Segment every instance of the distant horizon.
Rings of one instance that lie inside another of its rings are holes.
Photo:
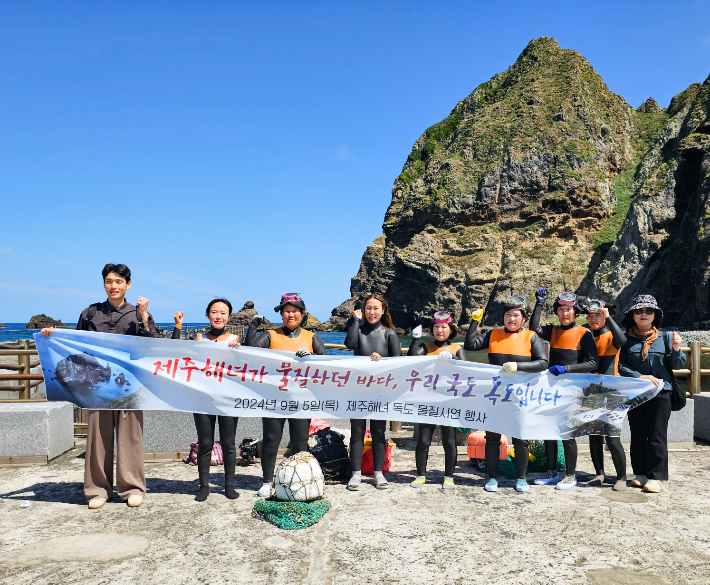
[[[426,129],[447,117],[457,103],[494,75],[508,69],[531,40],[547,35],[586,58],[611,90],[636,109],[651,96],[664,108],[676,94],[709,77],[710,32],[687,24],[710,21],[710,3],[698,1],[683,4],[599,2],[588,6],[553,1],[543,6],[516,1],[500,6],[465,2],[321,3],[148,3],[95,4],[82,0],[72,3],[5,3],[0,6],[0,69],[5,89],[0,96],[3,118],[0,145],[0,191],[4,213],[0,247],[0,322],[26,322],[40,311],[57,320],[74,320],[87,305],[104,299],[100,273],[105,262],[127,263],[134,275],[129,300],[141,294],[150,300],[149,310],[159,322],[169,322],[177,309],[197,317],[214,296],[226,297],[238,308],[248,299],[268,318],[282,291],[300,291],[310,313],[323,322],[346,299],[366,248],[380,235],[393,184],[417,139]]]

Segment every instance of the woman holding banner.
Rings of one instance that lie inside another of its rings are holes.
[[[274,349],[295,352],[297,357],[303,357],[314,354],[319,355],[326,355],[327,351],[321,339],[314,333],[301,329],[307,318],[305,303],[296,292],[282,294],[280,303],[273,310],[281,314],[283,326],[277,329],[266,331],[257,337],[257,329],[264,317],[255,314],[247,331],[245,344],[247,346]],[[271,496],[277,452],[283,433],[285,418],[275,418],[263,417],[262,422],[263,429],[262,460],[263,484],[258,491],[258,496],[264,498]],[[289,418],[289,424],[292,453],[307,451],[310,419]]]
[[[678,333],[659,330],[663,313],[652,295],[640,295],[634,299],[622,322],[627,331],[627,344],[621,348],[619,360],[619,372],[623,376],[647,379],[656,384],[663,383],[662,390],[652,399],[630,410],[628,415],[631,434],[631,464],[636,477],[632,482],[632,486],[641,487],[647,492],[656,493],[662,491],[662,481],[668,480],[668,463],[667,432],[671,409],[672,369],[682,369],[687,357],[680,349],[682,340]]]
[[[508,373],[524,372],[531,373],[544,371],[547,367],[548,361],[543,343],[534,331],[522,329],[529,312],[529,306],[525,296],[512,296],[507,299],[503,316],[504,328],[494,329],[484,334],[478,334],[478,326],[483,314],[483,309],[473,312],[471,325],[467,333],[464,346],[467,351],[477,351],[488,348],[488,363],[501,366]],[[485,486],[485,490],[493,492],[498,490],[498,471],[501,435],[490,431],[486,431],[485,453],[489,479]],[[527,466],[529,458],[528,441],[513,437],[516,467],[516,491],[526,493],[529,489],[526,479]]]
[[[454,359],[466,361],[466,354],[462,346],[451,342],[457,335],[457,327],[453,324],[451,314],[446,311],[440,311],[434,314],[434,324],[432,328],[435,340],[431,343],[421,345],[422,325],[415,327],[412,331],[412,341],[406,356],[423,356],[427,355],[436,356],[440,359]],[[426,470],[431,440],[437,425],[431,424],[419,423],[418,438],[416,445],[416,455],[417,477],[410,485],[414,488],[420,488],[426,481]],[[445,458],[445,468],[442,489],[452,490],[455,486],[453,476],[456,464],[457,454],[455,427],[441,425],[442,436]]]
[[[549,367],[550,374],[557,376],[567,373],[584,373],[596,371],[598,366],[597,346],[591,331],[576,324],[575,317],[585,312],[578,303],[577,296],[569,291],[560,293],[554,303],[553,308],[558,317],[560,325],[551,325],[539,326],[540,315],[547,296],[547,289],[539,289],[536,293],[536,306],[531,318],[530,329],[535,331],[541,339],[550,342]],[[560,481],[557,472],[557,441],[545,440],[545,449],[548,467],[548,472],[544,478],[536,479],[534,483],[538,485],[556,484],[556,489],[565,490],[576,486],[576,467],[578,452],[576,439],[563,439],[566,473],[565,477]]]
[[[620,328],[610,316],[609,308],[600,300],[590,299],[586,306],[588,325],[592,332],[596,343],[598,356],[598,363],[597,374],[613,376],[618,375],[619,350],[626,344],[626,337]],[[627,490],[626,481],[626,457],[619,436],[613,436],[589,435],[590,453],[595,470],[596,477],[587,485],[594,486],[601,486],[605,479],[603,446],[605,441],[610,452],[617,476],[617,480],[612,489],[616,491],[623,491]]]
[[[375,360],[385,357],[401,357],[401,346],[393,327],[387,303],[382,295],[372,294],[365,298],[362,305],[363,309],[353,311],[353,321],[348,330],[344,343],[347,348],[353,350],[355,356],[368,356]],[[350,454],[353,474],[347,486],[348,490],[355,491],[360,490],[362,457],[364,448],[364,437],[367,423],[367,419],[351,419]],[[387,443],[385,434],[387,421],[371,419],[370,424],[372,439],[372,447],[375,488],[386,489],[390,486],[383,475],[383,468]],[[364,312],[366,322],[362,322]]]
[[[198,439],[198,446],[197,463],[200,488],[195,500],[199,502],[205,501],[209,495],[209,474],[212,450],[214,446],[214,433],[217,420],[219,424],[220,440],[224,460],[225,496],[230,499],[237,499],[239,495],[234,488],[234,484],[236,464],[236,433],[238,422],[238,417],[197,413],[193,413]],[[204,334],[197,334],[197,341],[225,343],[232,347],[238,347],[239,343],[236,335],[231,334],[225,329],[232,312],[232,305],[227,299],[213,299],[208,305],[205,313],[210,323],[210,329]],[[184,313],[180,310],[174,314],[175,326],[172,336],[173,339],[180,339]]]

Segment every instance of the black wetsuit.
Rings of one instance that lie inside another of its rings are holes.
[[[283,433],[286,418],[271,418],[263,417],[262,422],[263,431],[262,454],[262,466],[263,482],[272,482],[278,449]],[[289,423],[291,450],[293,454],[308,450],[308,442],[310,419],[300,419],[290,418]],[[256,327],[250,324],[246,334],[245,345],[253,347],[269,348],[271,344],[271,334],[267,330],[257,337]],[[317,335],[313,335],[312,342],[313,354],[326,356],[327,352],[323,343]],[[301,327],[292,330],[284,326],[281,331],[289,338],[297,338],[301,332]]]
[[[209,488],[209,474],[211,462],[211,455],[214,444],[214,435],[215,427],[218,421],[220,433],[220,444],[222,448],[225,482],[225,488],[229,487],[233,488],[235,476],[236,462],[236,432],[239,418],[235,417],[197,413],[193,413],[198,439],[198,446],[197,463],[200,488]],[[210,336],[217,338],[224,334],[224,329],[218,329],[210,328]],[[181,329],[174,328],[171,339],[180,339]]]
[[[544,345],[538,335],[529,330],[520,329],[516,331],[510,331],[506,328],[489,331],[485,334],[478,334],[478,321],[473,321],[467,333],[464,346],[467,351],[489,350],[488,359],[490,364],[500,366],[511,361],[516,362],[518,371],[531,373],[544,371],[549,366]],[[486,431],[485,455],[489,478],[497,479],[500,455],[500,446],[501,434],[490,431]],[[513,441],[515,456],[517,479],[525,479],[529,457],[529,441],[513,437]],[[495,347],[491,348],[492,338]],[[523,336],[517,337],[524,332]]]
[[[417,472],[417,476],[425,476],[428,458],[429,449],[433,435],[437,425],[433,424],[419,423],[419,430],[415,453]],[[444,448],[445,464],[444,477],[453,477],[457,459],[456,435],[454,427],[441,425],[442,443]],[[421,344],[420,339],[414,337],[407,352],[407,356],[424,356],[428,354],[427,346]],[[465,350],[459,346],[452,359],[467,361]],[[442,341],[435,340],[432,344],[438,348],[445,348],[451,344],[448,340]]]
[[[399,340],[394,330],[386,327],[379,322],[372,326],[367,321],[361,323],[359,319],[354,319],[347,333],[344,343],[347,348],[353,350],[355,356],[370,356],[376,352],[382,357],[396,357],[401,356],[401,348]],[[364,439],[367,423],[367,419],[351,419],[350,457],[353,471],[360,471],[364,446]],[[371,433],[374,471],[382,471],[386,449],[386,421],[371,419],[370,424]]]
[[[598,359],[596,343],[592,334],[589,330],[578,325],[574,322],[566,326],[557,326],[551,325],[539,326],[542,303],[537,303],[530,321],[530,328],[535,330],[539,337],[544,340],[550,342],[549,366],[559,365],[564,366],[566,373],[587,373],[596,371],[598,367]],[[564,450],[566,473],[570,475],[575,475],[578,451],[575,439],[567,439],[562,441]],[[545,449],[548,466],[548,471],[556,471],[557,455],[557,441],[545,440]],[[571,330],[577,343],[567,343],[561,336]],[[552,339],[555,334],[556,340]]]
[[[608,316],[605,326],[597,330],[591,330],[597,345],[599,364],[597,372],[603,375],[618,376],[618,363],[619,349],[626,344],[626,337],[617,323]],[[599,476],[604,475],[604,461],[603,446],[606,441],[617,475],[617,480],[626,481],[626,457],[619,436],[589,435],[590,452],[596,475]]]

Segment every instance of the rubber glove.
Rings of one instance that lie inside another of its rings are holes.
[[[438,354],[438,358],[441,359],[453,359],[453,355],[448,351],[443,351]]]
[[[484,313],[484,309],[478,309],[471,314],[471,317],[472,321],[478,321],[480,322]]]
[[[535,295],[537,303],[542,304],[546,302],[548,295],[547,289],[543,288],[539,288],[541,289],[536,290]]]
[[[308,356],[313,354],[305,348],[301,348],[295,352],[297,357],[302,358]]]
[[[558,376],[565,373],[566,372],[565,367],[565,366],[556,365],[549,367],[549,372],[556,376]]]
[[[503,364],[502,368],[505,372],[510,373],[516,373],[517,371],[517,362],[511,361],[512,362],[507,362]]]
[[[256,314],[258,315],[254,315],[251,321],[252,324],[257,327],[263,322],[264,318],[263,316]]]
[[[413,329],[411,334],[414,339],[418,339],[421,338],[422,334],[422,327],[423,326],[419,325]]]

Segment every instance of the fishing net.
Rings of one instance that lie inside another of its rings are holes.
[[[530,459],[527,470],[530,472],[543,472],[547,471],[547,460],[544,447],[544,441],[540,440],[533,440],[529,442],[529,449]],[[517,477],[517,471],[515,463],[515,458],[509,453],[507,459],[499,461],[499,475],[506,477]],[[557,469],[565,469],[565,462],[564,453],[561,441],[557,441]],[[482,460],[479,468],[486,471],[485,461]]]
[[[259,517],[285,530],[292,530],[306,528],[318,522],[328,511],[331,505],[328,500],[318,500],[310,502],[294,502],[259,499],[254,504],[253,511]]]

